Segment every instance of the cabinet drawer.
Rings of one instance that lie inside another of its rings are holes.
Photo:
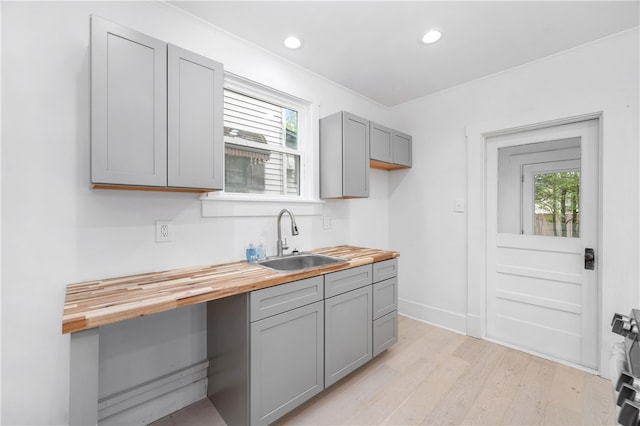
[[[397,310],[373,321],[373,356],[375,357],[398,341]]]
[[[368,285],[372,283],[372,265],[366,265],[332,273],[325,275],[325,298],[331,297]]]
[[[397,310],[397,278],[395,277],[384,281],[373,284],[373,319],[375,320],[389,313]]]
[[[250,321],[252,322],[299,307],[322,300],[324,298],[323,281],[322,275],[315,277],[254,291],[250,293]]]
[[[392,259],[380,262],[373,263],[373,282],[377,282],[385,280],[397,276],[397,259]]]

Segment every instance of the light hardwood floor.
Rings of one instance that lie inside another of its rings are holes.
[[[601,425],[614,424],[614,405],[610,382],[600,377],[489,342],[461,335],[400,316],[399,323],[399,342],[371,362],[281,419],[278,425],[440,425],[444,424],[521,425],[545,424],[554,425]],[[224,421],[206,399],[155,422],[153,426],[225,425]]]

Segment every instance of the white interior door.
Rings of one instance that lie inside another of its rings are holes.
[[[585,248],[594,249],[597,256],[598,218],[598,119],[493,137],[487,140],[487,294],[486,337],[517,347],[590,368],[598,368],[597,310],[598,284],[596,270],[585,269]]]

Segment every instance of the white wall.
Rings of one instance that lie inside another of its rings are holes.
[[[65,424],[68,418],[69,336],[61,333],[62,311],[66,284],[75,282],[185,266],[240,260],[247,242],[261,237],[275,240],[276,217],[232,218],[202,218],[199,197],[189,194],[89,190],[89,14],[94,14],[223,62],[228,71],[313,102],[321,117],[342,109],[385,124],[389,123],[389,110],[162,3],[140,2],[2,2],[2,368],[2,424]],[[110,346],[101,348],[101,374],[127,376],[133,383],[154,374],[152,366],[157,366],[157,375],[204,359],[203,306],[178,310],[159,322],[169,321],[172,327],[153,327],[153,321],[136,321],[137,331],[118,349],[118,327],[107,327],[100,338]],[[330,201],[323,206],[323,214],[332,218],[332,229],[324,230],[321,216],[306,216],[298,219],[300,235],[291,242],[300,249],[348,243],[388,249],[388,172],[371,173],[372,197],[368,200]],[[175,232],[173,243],[154,243],[154,221],[172,220]],[[163,348],[171,340],[180,339],[180,349],[153,360],[144,355]],[[151,341],[139,357],[128,344],[139,335]],[[130,370],[117,371],[128,363],[114,358],[130,350]],[[100,392],[113,392],[119,383],[105,379]]]
[[[602,129],[602,237],[599,256],[601,280],[601,370],[606,375],[610,347],[616,339],[607,326],[614,311],[626,313],[639,302],[639,181],[638,168],[639,148],[639,35],[636,29],[523,66],[398,106],[392,109],[393,123],[413,135],[414,165],[411,170],[390,175],[390,238],[392,248],[402,253],[401,311],[431,322],[460,331],[466,332],[467,292],[467,236],[482,233],[481,226],[467,230],[467,215],[453,212],[453,198],[462,197],[482,203],[483,194],[467,193],[467,171],[475,164],[468,164],[466,130],[479,128],[500,130],[509,126],[531,124],[588,113],[603,112]],[[483,289],[469,287],[469,313],[477,319],[481,316],[479,300]],[[482,257],[483,253],[469,253],[471,264]]]

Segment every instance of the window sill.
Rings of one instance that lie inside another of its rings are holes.
[[[276,216],[282,208],[290,206],[296,216],[321,216],[324,201],[315,199],[307,199],[263,196],[258,195],[254,196],[242,194],[230,194],[229,193],[209,193],[202,196],[202,217],[267,217]]]

